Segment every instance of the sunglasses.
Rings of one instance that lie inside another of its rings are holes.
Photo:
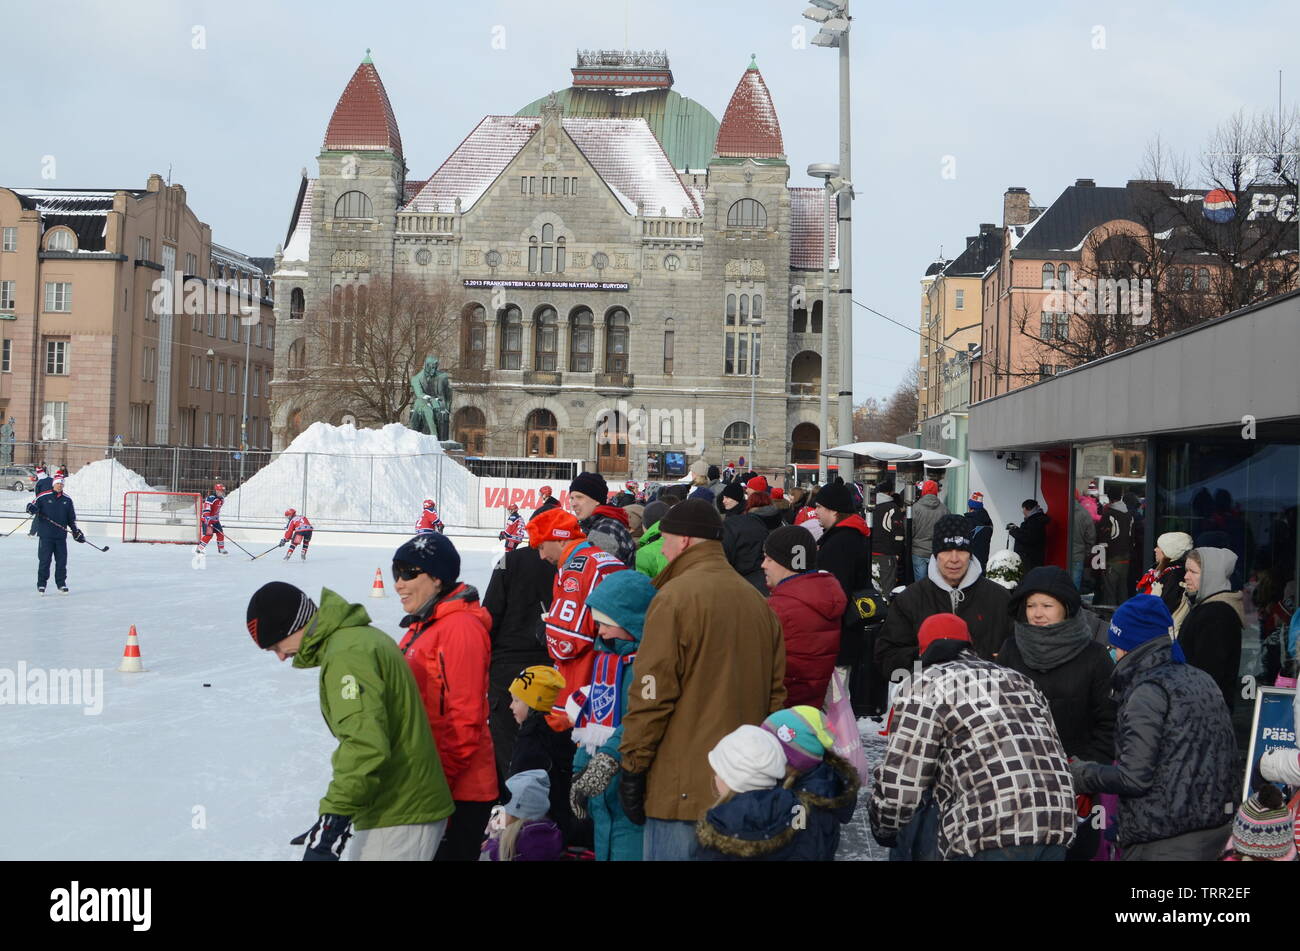
[[[394,581],[401,580],[409,581],[426,572],[422,568],[404,564],[393,563],[392,570]]]

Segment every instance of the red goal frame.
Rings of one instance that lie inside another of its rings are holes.
[[[182,544],[195,545],[201,541],[201,516],[202,494],[196,493],[150,491],[128,491],[123,494],[122,528],[122,543]],[[182,503],[171,507],[176,519],[163,521],[153,519],[141,522],[139,500],[140,496],[158,496],[173,497]],[[139,538],[140,526],[153,524],[172,528],[177,525],[185,526],[183,520],[193,506],[193,536],[172,538]]]

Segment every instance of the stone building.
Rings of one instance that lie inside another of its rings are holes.
[[[677,167],[656,134],[655,122],[673,132],[677,162],[687,163],[711,117],[699,104],[678,97],[665,127],[665,94],[642,97],[651,121],[623,96],[596,96],[592,88],[642,84],[662,90],[672,82],[665,54],[581,54],[573,77],[583,90],[581,115],[566,115],[574,90],[542,100],[535,116],[486,116],[428,179],[410,175],[395,114],[376,68],[367,56],[344,89],[326,129],[317,176],[301,182],[284,249],[276,258],[278,338],[272,395],[274,444],[280,449],[311,422],[302,373],[330,358],[310,324],[333,319],[364,286],[397,275],[451,283],[458,295],[459,353],[440,354],[454,379],[453,436],[473,454],[581,459],[605,474],[647,478],[655,452],[672,451],[717,462],[742,456],[765,468],[816,459],[822,342],[829,344],[830,392],[836,392],[836,336],[821,318],[823,190],[792,187],[778,117],[756,62],[743,71],[713,138],[706,168]],[[602,115],[601,101],[616,104],[618,115]]]

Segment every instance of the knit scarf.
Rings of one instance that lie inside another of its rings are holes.
[[[1019,621],[1014,622],[1016,641],[1027,666],[1036,671],[1050,671],[1072,659],[1084,650],[1093,638],[1080,613],[1075,616],[1054,624],[1043,626],[1035,626]]]
[[[620,725],[624,710],[624,697],[621,685],[625,668],[631,665],[636,656],[635,652],[621,655],[602,651],[597,653],[590,684],[573,692],[566,704],[566,711],[574,724],[572,738],[575,743],[584,747],[592,755],[610,739]]]

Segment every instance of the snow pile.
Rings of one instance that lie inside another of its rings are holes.
[[[469,507],[475,497],[475,476],[444,453],[436,437],[420,434],[398,423],[374,430],[316,422],[296,438],[285,451],[227,498],[224,514],[239,519],[280,519],[287,506],[323,525],[332,522],[356,522],[414,526],[421,513],[423,499],[433,498],[446,525],[469,525]]]
[[[79,512],[106,512],[120,514],[123,494],[130,491],[156,491],[141,475],[120,463],[116,459],[108,458],[87,464],[68,476],[63,490],[72,499]]]

